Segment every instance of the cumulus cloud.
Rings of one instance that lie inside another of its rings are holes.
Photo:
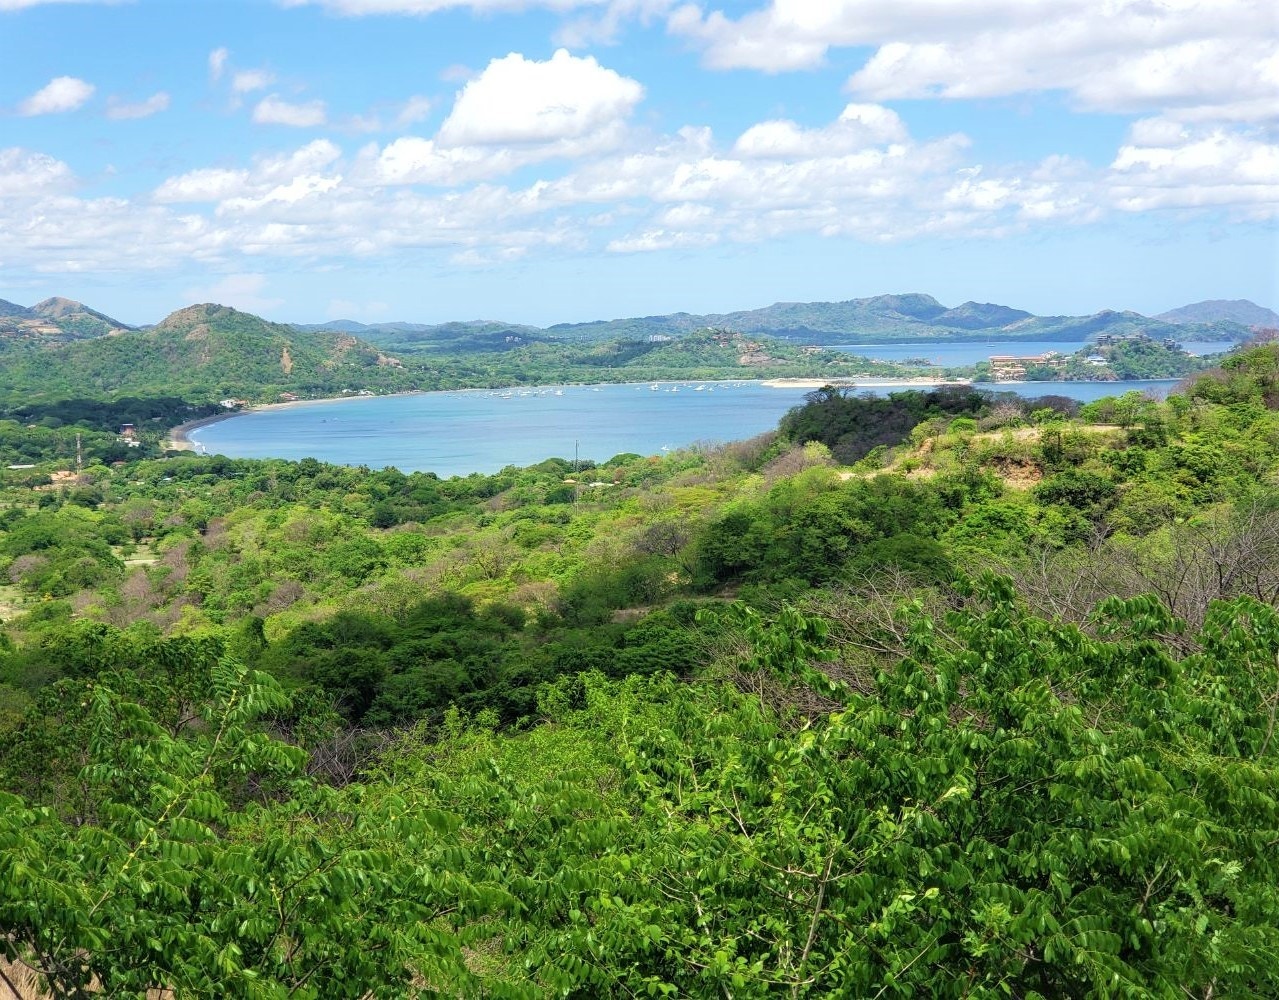
[[[24,116],[34,116],[75,111],[83,106],[92,96],[97,88],[81,79],[68,76],[61,76],[53,79],[44,87],[20,103],[18,112]]]
[[[1110,188],[1117,208],[1131,212],[1171,208],[1230,207],[1241,216],[1256,218],[1279,218],[1279,145],[1259,132],[1183,125],[1164,119],[1137,121],[1111,165]]]
[[[435,141],[418,137],[401,137],[380,150],[375,147],[365,150],[363,166],[382,184],[424,184],[442,186],[452,186],[501,174],[517,166],[519,162],[507,151],[489,152],[473,147],[440,147]]]
[[[300,178],[316,175],[333,166],[343,156],[340,148],[331,141],[322,139],[309,143],[289,153],[257,158],[250,167],[241,169],[201,168],[166,179],[152,194],[152,201],[164,204],[210,202],[220,202],[266,196],[272,189],[293,184]]]
[[[1081,108],[1118,112],[1182,109],[1188,117],[1257,120],[1279,116],[1279,55],[1274,44],[1274,6],[1267,0],[1171,0],[1158,4],[1140,0],[901,0],[775,0],[737,19],[689,4],[671,13],[667,28],[700,44],[706,64],[715,68],[751,68],[775,72],[818,66],[834,47],[875,47],[874,53],[848,81],[851,93],[875,101],[930,97],[952,99],[986,97],[1052,90],[1066,91]]]
[[[272,124],[296,127],[317,127],[325,124],[327,119],[325,102],[317,100],[301,103],[290,103],[273,94],[263,99],[256,105],[252,114],[252,120],[259,124]]]
[[[249,171],[206,168],[191,171],[165,180],[153,193],[153,199],[160,203],[215,202],[239,193],[249,178]]]
[[[505,175],[518,168],[551,159],[596,155],[616,147],[623,138],[629,116],[643,96],[643,86],[600,65],[594,58],[577,58],[561,48],[547,61],[528,60],[517,52],[494,61],[458,93],[453,108],[433,139],[406,135],[380,149],[371,146],[361,153],[359,172],[377,183],[453,186]]]
[[[1279,215],[1279,150],[1264,129],[1149,117],[1136,122],[1108,166],[1052,155],[1032,164],[986,164],[962,134],[925,139],[914,136],[901,118],[881,105],[858,101],[824,124],[763,120],[735,135],[716,136],[709,128],[686,127],[671,135],[629,132],[623,143],[552,161],[555,152],[588,141],[569,110],[531,141],[518,132],[470,133],[474,139],[503,134],[516,141],[449,145],[439,133],[347,150],[324,138],[281,153],[175,174],[141,197],[80,198],[81,184],[60,160],[24,149],[0,150],[0,222],[8,253],[31,269],[107,271],[166,267],[193,262],[222,274],[257,274],[277,260],[320,266],[357,257],[392,259],[434,252],[460,263],[488,266],[538,253],[600,251],[635,254],[777,239],[800,233],[876,243],[923,237],[1000,237],[1044,227],[1081,226],[1133,212],[1198,213],[1214,219],[1266,219]],[[624,120],[630,104],[622,102],[611,121]]]
[[[0,149],[0,199],[30,197],[69,188],[74,180],[73,173],[66,163],[49,156],[18,147]]]
[[[734,146],[734,152],[746,158],[792,158],[819,155],[835,155],[852,152],[885,142],[903,142],[907,137],[905,125],[896,113],[879,105],[848,104],[835,123],[823,128],[805,129],[788,120],[767,121],[754,125],[741,135]]]
[[[168,109],[171,102],[168,93],[161,91],[140,102],[125,102],[114,96],[108,99],[106,117],[112,120],[127,120],[145,118]]]
[[[578,58],[559,48],[548,62],[529,60],[517,52],[491,62],[479,76],[465,85],[438,134],[440,142],[453,146],[555,142],[559,140],[578,139],[614,125],[626,118],[645,95],[642,85],[600,65],[593,57]]]

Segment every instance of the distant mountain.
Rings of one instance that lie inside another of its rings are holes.
[[[402,387],[402,363],[367,342],[341,332],[304,332],[217,304],[200,304],[176,311],[151,328],[84,340],[51,349],[28,350],[6,359],[5,380],[10,386],[37,385],[44,389],[79,395],[154,391],[160,385],[168,392],[190,396],[264,398],[287,390],[309,395],[333,395],[350,386],[390,389]]]
[[[54,296],[28,308],[0,299],[0,346],[11,347],[24,344],[39,344],[45,346],[54,346],[80,340],[117,334],[132,328],[79,302]]]
[[[957,307],[948,310],[930,319],[932,325],[956,329],[981,330],[995,328],[1005,328],[1023,320],[1034,318],[1029,312],[1001,305],[968,301]]]
[[[294,328],[300,331],[307,332],[326,330],[361,335],[372,328],[356,321],[340,319],[321,324],[293,324]]]
[[[1208,300],[1183,306],[1158,315],[1154,318],[1171,324],[1200,323],[1210,323],[1226,321],[1248,326],[1279,328],[1279,313],[1244,299],[1236,300]]]
[[[504,351],[536,341],[549,341],[553,338],[540,328],[494,321],[458,321],[432,325],[401,322],[391,322],[365,325],[351,320],[339,320],[324,324],[298,325],[296,329],[304,331],[337,330],[357,335],[370,342],[392,349],[414,353],[449,352],[474,353]]]
[[[79,302],[61,297],[50,297],[31,307],[31,312],[54,323],[66,333],[85,338],[110,335],[122,332],[130,328],[116,320]]]
[[[878,342],[907,342],[1028,340],[1067,341],[1108,334],[1144,333],[1155,338],[1245,339],[1249,332],[1245,325],[1227,320],[1176,325],[1129,312],[1104,311],[1090,316],[1039,317],[1025,311],[997,304],[969,302],[950,309],[927,294],[884,295],[838,302],[779,303],[760,309],[720,314],[696,315],[685,313],[552,326],[546,331],[557,338],[592,341],[621,338],[640,340],[657,336],[678,337],[703,327],[723,328],[825,345]]]
[[[1143,333],[1156,338],[1243,340],[1249,335],[1248,324],[1225,316],[1174,322],[1129,311],[1106,310],[1089,316],[1040,316],[1005,305],[970,301],[950,308],[925,293],[905,293],[834,302],[783,302],[759,309],[712,314],[676,313],[553,325],[545,329],[493,321],[425,325],[401,322],[364,325],[346,320],[297,328],[305,330],[343,330],[373,342],[416,353],[435,351],[496,351],[524,342],[553,339],[592,343],[615,340],[644,341],[681,338],[708,327],[822,345],[870,342],[1005,341],[1027,340],[1068,341],[1100,336]]]
[[[493,370],[499,356],[543,343],[656,345],[682,340],[698,330],[730,331],[754,338],[774,337],[798,345],[967,342],[1072,341],[1137,334],[1159,339],[1241,341],[1250,337],[1252,324],[1279,326],[1278,315],[1248,302],[1204,302],[1152,318],[1134,312],[1106,310],[1087,316],[1040,316],[1002,304],[969,301],[952,308],[924,293],[903,293],[832,302],[779,302],[765,308],[713,314],[676,313],[557,325],[547,328],[486,320],[432,324],[397,322],[366,324],[346,319],[311,325],[282,325],[226,307],[206,303],[177,311],[153,327],[133,329],[81,303],[55,296],[29,308],[0,299],[0,353],[5,367],[0,392],[60,392],[72,395],[153,391],[158,387],[195,397],[271,399],[286,391],[314,397],[364,389],[380,391],[423,387],[443,377],[442,357],[476,355],[477,367],[466,369],[468,379]]]
[[[31,318],[32,314],[31,310],[15,303],[0,299],[0,318],[7,318],[11,317],[22,318]]]

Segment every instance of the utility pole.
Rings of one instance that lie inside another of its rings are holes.
[[[81,444],[82,442],[81,433],[77,432],[76,437],[76,471],[79,476],[82,472],[82,449]]]

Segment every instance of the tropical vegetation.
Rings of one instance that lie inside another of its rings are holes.
[[[468,477],[153,452],[121,465],[86,454],[76,476],[65,453],[5,475],[0,503],[0,989],[58,996],[298,997],[539,996],[1267,996],[1279,993],[1279,568],[1279,345],[1237,351],[1160,402],[1134,392],[1081,406],[1057,396],[1027,401],[954,387],[870,397],[832,386],[815,392],[773,432],[747,442],[575,466],[562,459]],[[185,404],[134,399],[124,410],[21,411],[18,424],[165,415]]]

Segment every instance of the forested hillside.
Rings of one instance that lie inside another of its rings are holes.
[[[0,335],[0,350],[8,348],[1,405],[14,409],[37,402],[60,403],[68,399],[179,396],[198,406],[225,399],[262,403],[290,397],[323,398],[347,394],[505,386],[554,382],[647,381],[672,378],[813,377],[840,379],[864,372],[882,376],[918,373],[918,369],[834,352],[804,351],[793,345],[725,330],[700,330],[673,342],[643,339],[584,344],[569,343],[485,325],[456,324],[425,337],[413,330],[396,330],[377,347],[347,332],[294,328],[219,305],[203,304],[176,311],[154,327],[74,340],[66,335],[7,340]]]
[[[1134,392],[1093,403],[982,394],[962,386],[870,397],[828,386],[759,439],[649,458],[625,454],[582,468],[561,459],[469,477],[156,453],[115,467],[95,454],[73,478],[65,460],[4,472],[0,509],[0,986],[29,996],[329,997],[826,997],[1258,997],[1279,995],[1279,345],[1244,349],[1160,402]],[[739,348],[709,339],[649,345],[642,357]],[[20,424],[63,420],[75,411],[17,413]],[[260,329],[264,355],[285,334]]]

